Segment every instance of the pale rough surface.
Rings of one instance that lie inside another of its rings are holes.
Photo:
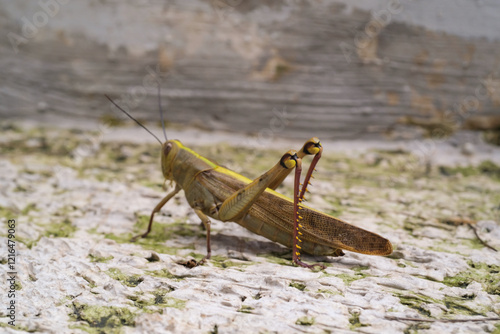
[[[500,175],[464,168],[459,172],[436,165],[435,157],[456,167],[456,160],[466,162],[459,149],[439,143],[428,160],[416,159],[404,152],[416,143],[399,144],[399,149],[386,149],[387,143],[350,143],[349,148],[340,153],[326,147],[308,204],[389,238],[396,249],[391,257],[368,256],[347,252],[342,258],[317,258],[329,266],[321,272],[290,266],[289,251],[232,223],[213,222],[212,243],[214,258],[205,265],[189,269],[177,263],[193,256],[198,259],[205,253],[204,232],[181,194],[165,207],[156,219],[156,228],[150,238],[133,244],[126,240],[144,229],[144,221],[163,194],[156,144],[132,143],[130,139],[141,135],[138,129],[121,128],[115,133],[128,133],[129,141],[103,141],[92,131],[5,125],[1,135],[0,186],[0,216],[2,220],[0,251],[2,278],[6,271],[6,219],[16,219],[17,259],[16,269],[21,286],[17,293],[17,328],[8,327],[4,306],[0,310],[2,330],[8,333],[40,332],[59,333],[110,332],[189,333],[277,332],[344,333],[356,330],[368,333],[395,333],[417,331],[424,333],[499,332],[500,321],[456,323],[421,323],[392,320],[386,317],[405,317],[429,319],[455,319],[500,316],[499,253],[482,246],[468,225],[444,223],[459,217],[477,221],[477,233],[492,246],[500,248]],[[210,147],[195,148],[245,175],[255,177],[276,162],[283,150],[268,152],[220,143]],[[476,158],[485,150],[489,159],[498,161],[499,148],[478,145]],[[82,308],[105,306],[99,318],[91,318]],[[289,193],[293,181],[287,180],[282,192]],[[7,305],[7,295],[2,287],[1,304]],[[469,275],[459,284],[451,280]],[[481,159],[470,157],[470,162],[478,164]],[[292,142],[289,147],[299,148],[300,143]],[[225,137],[212,132],[212,139]],[[315,260],[305,256],[307,263]]]

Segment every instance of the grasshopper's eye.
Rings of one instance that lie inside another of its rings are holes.
[[[167,156],[171,150],[172,149],[172,145],[171,143],[167,143],[169,144],[165,145],[164,150],[164,156]]]

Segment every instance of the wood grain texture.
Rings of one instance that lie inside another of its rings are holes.
[[[103,94],[108,93],[140,119],[158,121],[156,90],[151,84],[149,72],[159,67],[163,74],[162,95],[168,103],[168,119],[173,122],[190,123],[209,129],[223,129],[256,134],[265,139],[273,136],[307,138],[313,135],[323,138],[358,138],[387,134],[405,116],[436,120],[451,119],[460,123],[471,117],[480,116],[490,117],[498,113],[500,94],[499,56],[500,42],[477,38],[465,38],[432,31],[392,21],[380,28],[380,32],[356,47],[356,39],[374,19],[369,12],[360,10],[346,12],[344,5],[333,2],[314,5],[308,2],[234,2],[234,7],[227,4],[203,1],[167,5],[150,1],[151,14],[137,19],[157,27],[161,36],[152,48],[139,50],[104,43],[75,32],[54,27],[51,20],[29,41],[20,45],[16,55],[6,32],[21,34],[21,22],[10,13],[0,10],[0,26],[4,32],[0,46],[0,117],[5,118],[43,118],[45,114],[64,115],[78,120],[83,117],[97,118],[112,111]],[[95,13],[123,6],[133,13],[136,5],[129,1],[119,4],[112,2],[95,5]],[[70,1],[57,15],[69,20],[79,12],[70,10],[74,6]],[[350,54],[348,62],[341,46]],[[149,38],[140,34],[129,38]]]

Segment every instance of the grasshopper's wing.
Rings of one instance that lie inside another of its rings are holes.
[[[339,219],[308,207],[302,205],[303,209],[300,211],[303,239],[334,248],[338,248],[359,253],[373,255],[388,255],[392,253],[392,245],[388,240],[375,233],[363,229],[350,224]],[[282,220],[292,231],[293,223],[293,202],[289,199],[280,195],[276,196],[273,192],[265,192],[254,205],[252,214],[258,218],[264,219],[266,216],[268,221]],[[275,212],[287,212],[288,214],[281,216],[277,216]],[[275,206],[281,209],[279,211],[275,210]],[[273,206],[268,204],[273,202]]]
[[[392,245],[388,240],[375,233],[367,231],[324,213],[302,205],[303,209],[300,211],[303,236],[304,239],[333,248],[338,248],[363,254],[378,255],[387,255],[392,253]],[[293,232],[293,201],[286,197],[268,188],[255,202],[248,212],[254,217],[290,234]],[[228,170],[222,169],[220,171],[212,170],[200,174],[198,180],[207,187],[215,191],[214,196],[223,201],[235,191],[246,185],[250,180],[240,176],[234,177],[235,172],[225,172]]]

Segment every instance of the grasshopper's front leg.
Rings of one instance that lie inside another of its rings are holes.
[[[175,189],[171,192],[166,195],[156,206],[153,210],[151,214],[147,230],[145,233],[136,236],[131,239],[131,242],[135,242],[136,240],[140,238],[144,238],[151,232],[153,220],[155,213],[159,212],[164,205],[179,192],[182,188],[178,185],[176,183]]]

